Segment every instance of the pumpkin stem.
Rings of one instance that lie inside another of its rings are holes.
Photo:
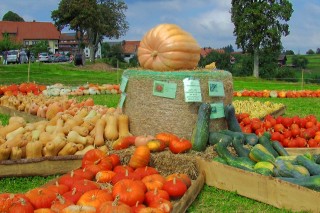
[[[154,50],[151,54],[151,55],[153,58],[157,57],[158,53],[158,51]]]
[[[101,160],[102,159],[99,159],[93,163],[96,165],[99,164]]]
[[[114,201],[112,202],[112,206],[118,206],[118,203],[120,199],[120,195],[118,194],[117,194]]]

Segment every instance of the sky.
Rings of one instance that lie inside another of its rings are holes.
[[[196,39],[201,47],[221,48],[230,45],[236,50],[238,48],[235,43],[235,37],[233,34],[234,25],[231,21],[231,0],[124,0],[128,7],[125,13],[129,25],[129,29],[125,36],[114,40],[118,41],[125,40],[142,40],[143,36],[152,28],[162,23],[171,23],[176,24],[189,33]],[[320,10],[320,0],[291,0],[294,11],[289,22],[290,35],[282,38],[282,43],[285,50],[292,50],[297,54],[304,54],[310,49],[315,50],[320,47],[320,24],[319,20]],[[4,0],[0,0],[0,17],[2,21],[3,15],[9,11],[15,12],[26,21],[53,22],[51,18],[51,11],[58,9],[60,0],[26,0],[20,1]],[[65,29],[61,32],[67,32],[69,29]]]

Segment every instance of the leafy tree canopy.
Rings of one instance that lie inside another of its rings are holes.
[[[98,44],[101,43],[104,37],[110,38],[118,38],[126,33],[128,26],[124,12],[127,8],[127,6],[123,1],[113,0],[61,0],[58,9],[53,11],[52,12],[51,16],[59,30],[61,30],[66,27],[77,32],[78,39],[83,45],[85,37],[91,50],[95,53],[98,48]],[[91,54],[92,60],[94,60],[94,54]]]
[[[311,49],[310,49],[305,53],[309,55],[311,54],[315,54],[315,52]]]
[[[252,1],[244,0],[232,0],[231,19],[235,26],[234,30],[234,34],[236,37],[236,43],[239,48],[246,52],[253,53],[254,55],[254,70],[253,74],[255,77],[259,77],[259,49],[265,48],[277,50],[280,50],[282,46],[281,41],[281,35],[287,36],[289,33],[289,26],[287,23],[290,19],[293,12],[292,5],[289,0],[250,0]]]
[[[308,63],[308,59],[304,56],[300,55],[294,55],[292,58],[292,64],[297,67],[304,69],[305,69]]]
[[[11,21],[20,22],[24,22],[24,19],[17,14],[11,11],[9,11],[5,14],[4,15],[2,19],[2,21]]]

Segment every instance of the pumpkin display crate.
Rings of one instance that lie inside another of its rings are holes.
[[[182,137],[187,138],[191,137],[192,130],[197,119],[198,110],[200,103],[194,102],[186,102],[185,99],[183,80],[187,78],[198,79],[200,83],[202,102],[215,103],[231,104],[233,95],[233,82],[231,72],[220,70],[183,70],[178,72],[170,71],[161,72],[149,70],[133,69],[131,70],[125,70],[122,77],[127,79],[123,109],[124,113],[128,115],[130,119],[130,131],[135,135],[149,134],[154,135],[160,132],[171,132]],[[175,98],[167,98],[154,95],[154,81],[161,81],[176,84]],[[209,81],[216,81],[223,83],[224,96],[209,96]],[[214,130],[226,129],[226,123],[224,118],[211,119],[210,128]]]

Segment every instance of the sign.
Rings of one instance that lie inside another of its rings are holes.
[[[199,79],[194,79],[186,78],[183,80],[184,86],[185,102],[202,102],[202,98],[201,91],[200,83]]]
[[[166,82],[162,81],[154,81],[153,86],[153,95],[161,97],[170,98],[174,99],[176,96],[177,84],[175,83]]]
[[[210,96],[214,96],[223,97],[225,96],[224,87],[222,82],[212,81],[208,81],[209,95]]]
[[[123,105],[127,95],[126,93],[122,92],[121,95],[120,100],[118,106],[119,108],[123,108]]]
[[[213,103],[209,104],[211,105],[211,110],[210,119],[213,119],[225,117],[224,109],[224,105],[221,101],[221,103]]]
[[[128,80],[128,78],[124,76],[122,76],[121,81],[120,88],[121,92],[125,92],[126,87]]]

